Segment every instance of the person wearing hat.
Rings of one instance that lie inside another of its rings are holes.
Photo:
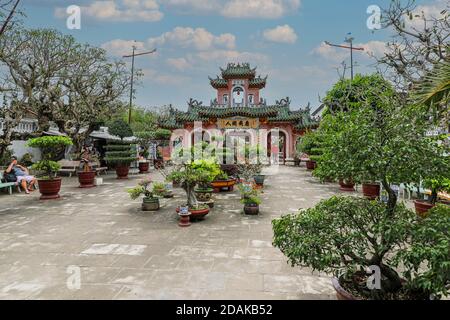
[[[17,181],[27,194],[34,190],[33,188],[36,182],[36,178],[33,176],[29,175],[29,173],[28,168],[22,166],[18,164],[17,158],[14,155],[11,159],[11,163],[5,171],[5,172],[9,174],[11,173],[15,175],[17,179]]]

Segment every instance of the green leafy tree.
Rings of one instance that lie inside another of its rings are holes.
[[[109,125],[109,132],[110,134],[118,137],[122,140],[127,137],[129,137],[133,136],[133,132],[129,124],[124,121],[124,120],[119,119],[114,121]]]
[[[71,139],[67,137],[61,136],[44,136],[42,137],[34,138],[29,140],[27,144],[30,147],[37,148],[41,149],[42,159],[32,166],[33,169],[40,171],[45,172],[44,178],[53,179],[56,175],[61,166],[56,162],[58,156],[67,146],[71,146],[73,144]]]

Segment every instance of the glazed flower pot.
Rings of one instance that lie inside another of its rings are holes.
[[[214,193],[218,193],[224,189],[225,189],[226,187],[227,191],[232,191],[234,190],[234,186],[236,183],[237,182],[233,179],[230,179],[226,180],[222,180],[214,181],[210,184],[212,185],[214,189]]]
[[[416,212],[419,216],[423,218],[427,216],[429,210],[431,210],[435,205],[425,201],[421,200],[415,200],[414,203]]]
[[[213,189],[211,188],[199,188],[195,190],[196,197],[198,201],[203,202],[208,202],[211,200]]]
[[[265,179],[265,175],[255,175],[254,178],[255,183],[260,186],[263,186],[264,184]]]
[[[139,173],[141,174],[148,173],[149,169],[149,167],[150,163],[146,161],[144,162],[139,162]]]
[[[363,194],[366,198],[370,200],[374,200],[378,198],[380,194],[380,184],[374,183],[364,183],[363,185],[362,183],[362,188]]]
[[[352,182],[350,181],[345,181],[341,179],[340,181],[339,179],[340,190],[343,191],[347,192],[351,192],[355,191],[354,186],[356,185]]]
[[[90,188],[95,187],[95,181],[96,173],[95,171],[91,171],[83,172],[85,171],[82,171],[78,172],[78,178],[80,186],[78,187],[83,188]]]
[[[39,190],[41,194],[40,200],[47,200],[56,199],[60,198],[59,192],[61,188],[61,185],[62,179],[58,177],[57,178],[51,179],[40,179],[38,180]]]
[[[258,215],[259,213],[259,205],[255,204],[245,204],[244,207],[244,213],[247,215]]]
[[[116,167],[116,171],[117,179],[128,179],[129,169],[129,165],[121,165]]]
[[[155,211],[159,210],[160,206],[159,199],[157,198],[144,198],[143,200],[142,207],[142,211]]]
[[[336,296],[338,300],[359,300],[343,288],[340,283],[338,278],[334,277],[332,279],[332,284],[336,292]]]
[[[309,170],[314,170],[317,166],[317,165],[316,161],[313,161],[309,160],[307,161],[306,162],[306,168]]]

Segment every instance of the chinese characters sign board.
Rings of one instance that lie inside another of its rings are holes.
[[[218,119],[217,125],[218,124],[218,129],[255,129],[259,128],[259,119],[251,118],[227,118],[225,119]]]

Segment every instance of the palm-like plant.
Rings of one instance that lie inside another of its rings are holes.
[[[437,64],[436,65],[433,71],[428,74],[424,79],[417,87],[415,96],[416,100],[419,104],[423,104],[428,106],[433,105],[448,105],[450,97],[450,62],[444,61]]]

